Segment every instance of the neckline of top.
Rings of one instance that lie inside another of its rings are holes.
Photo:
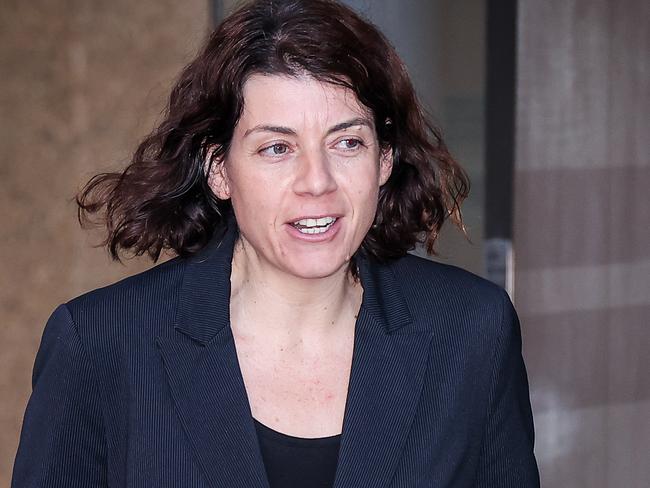
[[[253,418],[254,423],[257,428],[258,433],[269,440],[300,447],[318,447],[336,444],[340,442],[341,434],[330,436],[311,438],[299,437],[286,434],[273,429]]]

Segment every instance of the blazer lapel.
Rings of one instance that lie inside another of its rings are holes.
[[[187,263],[178,306],[176,325],[171,336],[158,338],[157,342],[168,378],[170,389],[179,415],[196,458],[210,486],[226,488],[238,487],[269,488],[246,393],[237,358],[234,341],[229,323],[230,272],[232,252],[237,233],[232,221],[223,239],[215,238],[204,251],[191,258]]]
[[[364,291],[363,302],[356,325],[353,360],[335,483],[334,488],[355,488],[363,486],[379,488],[389,485],[398,462],[414,417],[422,389],[433,332],[429,330],[414,330],[411,323],[411,316],[392,272],[387,265],[371,264],[364,259],[359,259],[360,273]]]

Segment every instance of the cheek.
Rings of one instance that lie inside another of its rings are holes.
[[[357,187],[353,191],[355,201],[353,202],[356,224],[355,234],[359,237],[363,238],[372,224],[374,220],[377,208],[378,198],[378,186],[374,185],[369,185],[362,188]]]
[[[368,165],[356,171],[349,172],[345,177],[345,182],[344,184],[347,188],[347,193],[353,201],[351,202],[359,218],[363,218],[368,214],[372,214],[373,218],[376,209],[379,191],[378,176],[378,168],[371,166],[375,162],[368,162]]]
[[[371,224],[374,219],[376,213],[378,201],[378,192],[377,188],[373,188],[370,192],[365,195],[365,212],[366,218]]]
[[[236,180],[236,184],[231,185],[231,199],[234,210],[241,227],[255,233],[264,232],[266,228],[273,228],[277,223],[282,205],[282,193],[278,184],[259,177],[251,176],[247,178]]]
[[[267,182],[257,174],[249,172],[240,172],[233,172],[230,182],[230,187],[233,201],[233,205],[255,206],[266,201],[271,196],[269,193],[269,186]]]

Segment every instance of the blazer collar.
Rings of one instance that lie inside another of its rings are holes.
[[[230,275],[232,254],[237,235],[237,228],[232,221],[224,234],[212,240],[204,250],[188,260],[180,294],[174,334],[158,337],[157,342],[176,409],[190,445],[210,487],[269,488],[229,321]],[[419,403],[433,334],[430,329],[411,327],[411,315],[390,266],[373,263],[363,257],[359,259],[360,277],[365,293],[355,328],[354,349],[334,488],[387,487],[397,466]]]
[[[206,247],[188,259],[186,263],[179,298],[175,329],[202,344],[206,344],[225,327],[229,326],[230,318],[229,304],[230,300],[230,287],[231,263],[234,248],[239,232],[233,217],[227,219],[227,225],[224,231],[215,234]]]

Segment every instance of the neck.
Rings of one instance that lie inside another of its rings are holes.
[[[230,310],[232,326],[240,336],[252,336],[275,342],[309,342],[335,336],[354,323],[362,298],[362,286],[352,278],[346,266],[333,275],[317,279],[307,279],[290,275],[270,266],[265,266],[253,256],[238,242],[234,249],[231,279],[231,299]]]

